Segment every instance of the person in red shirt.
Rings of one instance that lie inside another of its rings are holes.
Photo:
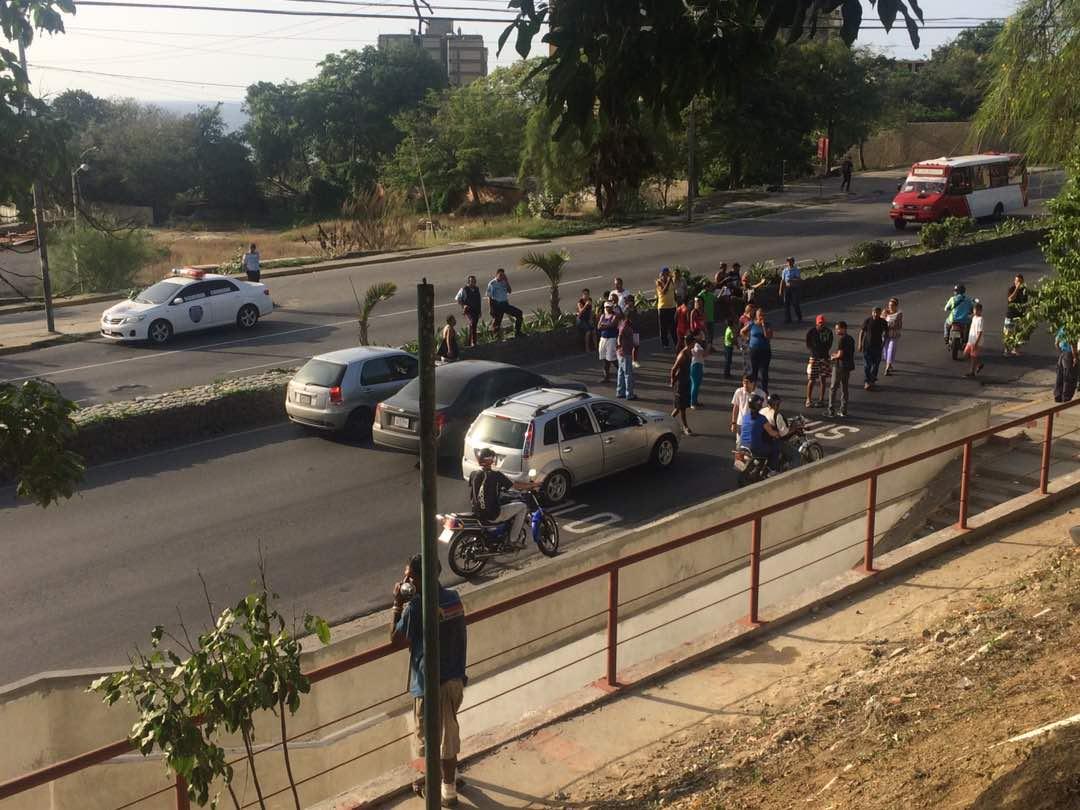
[[[689,333],[695,335],[699,333],[705,334],[707,331],[704,307],[704,300],[700,297],[696,297],[693,302],[693,308],[690,312],[690,328]]]
[[[684,345],[686,337],[691,334],[690,319],[691,311],[684,300],[677,308],[675,314],[676,345],[681,349]]]

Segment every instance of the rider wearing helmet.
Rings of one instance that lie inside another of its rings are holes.
[[[778,447],[779,453],[785,460],[789,469],[799,466],[801,458],[794,442],[788,440],[792,433],[792,429],[786,418],[781,412],[781,406],[782,398],[777,394],[770,394],[767,399],[766,407],[762,408],[761,413],[776,430],[779,435]]]
[[[769,467],[774,470],[778,469],[780,451],[779,444],[780,434],[762,413],[764,399],[756,393],[749,398],[749,409],[744,418],[741,427],[740,444],[749,449],[754,456],[769,458]]]
[[[969,327],[974,313],[974,300],[966,296],[966,288],[964,284],[957,284],[954,289],[954,295],[947,300],[944,310],[948,313],[944,326],[944,339],[948,344],[950,328],[953,323],[961,324],[965,330],[965,341],[966,339],[966,331]]]
[[[512,521],[508,538],[513,541],[517,539],[522,529],[527,509],[526,503],[518,500],[512,500],[505,503],[499,502],[502,493],[511,489],[524,490],[531,489],[533,485],[529,483],[515,483],[503,473],[492,469],[496,456],[495,452],[488,446],[477,451],[477,459],[480,469],[471,473],[468,482],[473,512],[482,522],[495,524]]]

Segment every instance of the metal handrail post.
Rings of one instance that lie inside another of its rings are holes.
[[[606,682],[609,687],[617,687],[617,661],[618,627],[619,573],[618,567],[614,567],[609,571],[608,607]]]
[[[175,781],[175,790],[176,810],[190,810],[190,803],[186,781],[183,776],[177,774]]]
[[[1040,493],[1046,495],[1048,492],[1050,463],[1051,463],[1051,450],[1053,433],[1054,413],[1051,412],[1046,415],[1046,425],[1043,445],[1040,475]]]
[[[874,541],[876,528],[877,475],[868,478],[867,503],[867,516],[864,546],[864,571],[870,573],[874,571]]]
[[[958,528],[964,530],[968,528],[969,494],[971,467],[972,444],[969,440],[964,446],[963,451],[960,490],[959,503]]]
[[[752,538],[750,560],[750,573],[751,577],[750,592],[750,604],[749,621],[752,625],[759,623],[759,599],[760,577],[760,565],[762,541],[762,519],[760,515],[754,518],[752,524]]]

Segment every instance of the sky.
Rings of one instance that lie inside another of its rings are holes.
[[[409,0],[375,0],[368,2],[285,0],[139,0],[159,4],[164,2],[295,11],[335,11],[401,17],[397,18],[329,18],[181,10],[78,6],[77,15],[66,18],[66,34],[38,36],[28,52],[31,79],[38,94],[50,97],[68,89],[82,89],[101,97],[130,97],[150,101],[242,101],[246,85],[259,81],[307,80],[317,73],[317,62],[328,52],[374,45],[379,33],[406,33],[417,26]],[[497,38],[506,25],[500,22],[470,22],[468,18],[490,20],[511,19],[504,0],[430,0],[437,16],[453,17],[464,33],[482,33],[489,49],[489,69],[517,59],[510,42],[501,57],[496,57]],[[928,27],[972,24],[964,15],[977,19],[1008,16],[1014,9],[1018,0],[921,0]],[[934,47],[954,37],[959,31],[924,29],[920,51],[913,50],[902,25],[890,33],[864,29],[857,44],[868,45],[897,58],[925,58]],[[869,25],[876,21],[868,7],[863,22]]]

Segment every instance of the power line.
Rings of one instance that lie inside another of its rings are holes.
[[[135,8],[166,10],[205,11],[292,16],[379,19],[417,20],[416,15],[392,14],[380,14],[357,12],[296,11],[284,9],[246,8],[214,6],[197,6],[182,4],[123,2],[119,0],[81,0],[79,5],[83,7],[89,6]],[[469,23],[492,23],[505,24],[512,21],[512,18],[457,18],[454,22]]]
[[[299,35],[245,34],[241,37],[234,34],[192,31],[169,31],[140,29],[81,27],[67,27],[66,34],[71,35],[83,34],[87,32],[94,32],[94,37],[99,32],[141,34],[156,36],[196,37],[251,40],[249,39],[290,40],[308,42],[351,42],[369,44],[376,44],[378,39],[355,37],[347,35],[332,37],[315,37]],[[485,37],[485,42],[490,43],[498,42],[496,37]],[[109,39],[109,37],[97,37],[103,39]]]
[[[246,90],[248,86],[244,85],[165,78],[161,77],[152,77],[113,73],[89,70],[67,68],[31,63],[31,66],[39,69],[122,79],[137,79],[147,81],[170,83],[199,86],[220,87]]]

